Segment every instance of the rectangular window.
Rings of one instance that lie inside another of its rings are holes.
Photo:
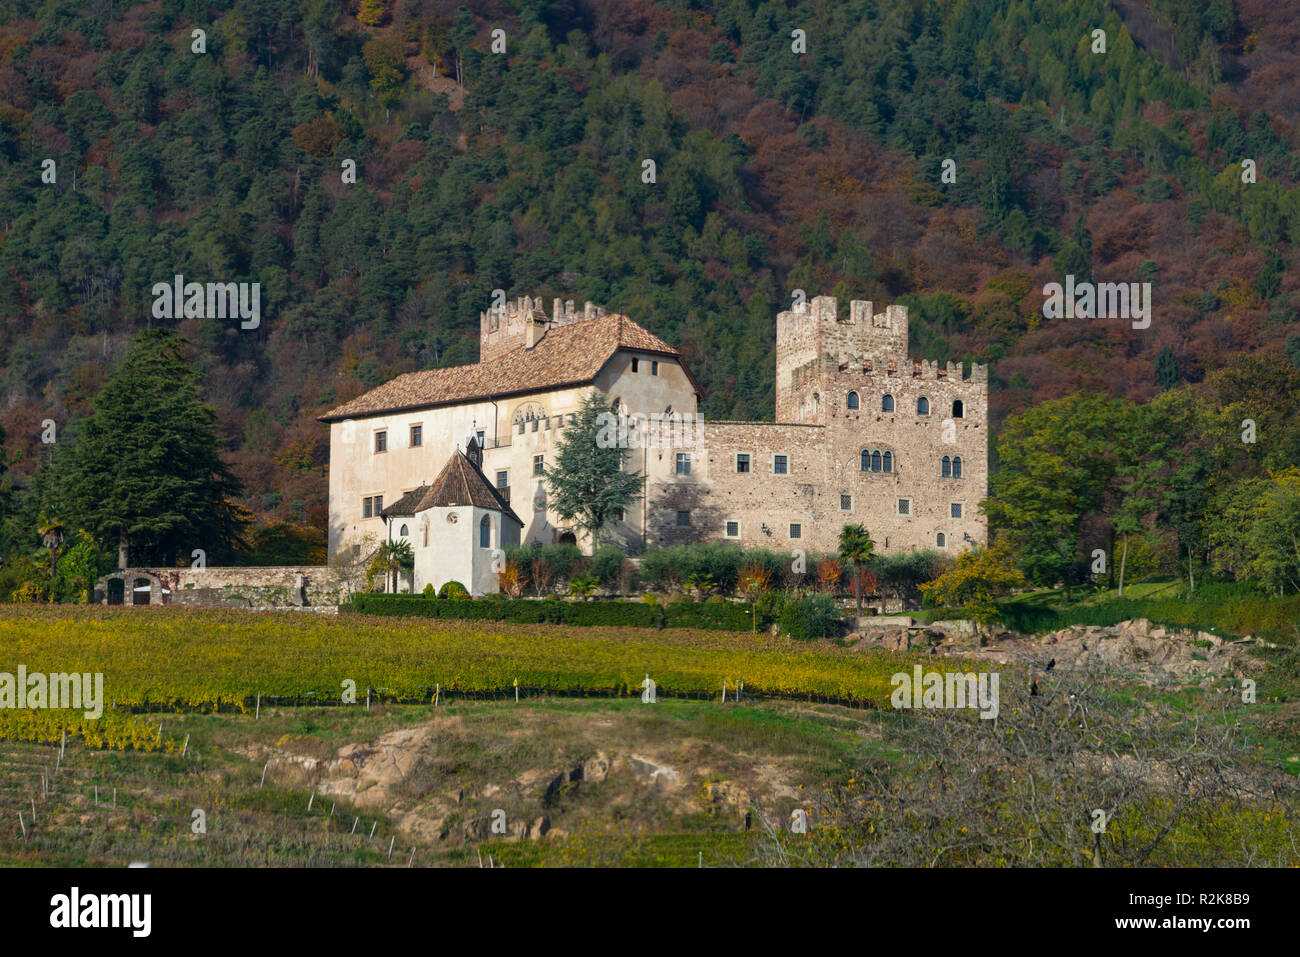
[[[383,509],[383,495],[374,496],[374,512],[377,517]]]
[[[363,497],[363,518],[369,518],[373,517],[373,499],[370,497]]]
[[[736,456],[736,473],[746,473],[750,472],[750,454],[738,453]]]
[[[784,455],[775,455],[773,461],[773,474],[782,475],[788,474],[788,456]]]
[[[735,538],[739,537],[739,525],[738,521],[727,521],[725,527],[725,533],[727,538]]]
[[[690,524],[690,512],[687,510],[678,510],[676,513],[676,525],[680,527],[688,527]]]
[[[841,493],[840,498],[840,509],[846,511],[852,511],[852,496],[849,494]]]
[[[636,374],[639,370],[639,360],[637,357],[633,357],[631,361],[631,371]]]
[[[386,431],[378,431],[374,433],[374,451],[376,454],[381,453],[385,453],[387,449],[387,435]]]
[[[910,515],[910,499],[899,498],[897,507],[899,515]]]
[[[690,453],[680,452],[676,454],[675,472],[679,475],[687,475],[691,474],[691,460]]]
[[[658,361],[652,361],[651,368],[651,375],[658,376],[658,369],[659,365]]]
[[[509,474],[508,470],[499,470],[496,474],[496,484],[498,489],[503,489],[508,487],[509,483]]]
[[[410,447],[422,447],[422,425],[412,425],[410,428],[410,439],[409,443]]]
[[[789,537],[792,539],[801,539],[801,524],[790,524],[789,529]]]
[[[544,455],[535,455],[533,459],[533,476],[544,476]]]
[[[952,503],[950,507],[950,514],[952,518],[962,518],[963,507],[961,503]]]
[[[485,448],[485,430],[477,430],[476,433],[477,442],[480,448]]]
[[[618,508],[616,514],[617,521],[622,522],[625,520],[625,516],[624,509]]]

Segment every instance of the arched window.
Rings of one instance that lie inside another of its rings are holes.
[[[885,394],[882,399],[882,412],[894,412],[894,397],[890,394]]]
[[[847,394],[846,403],[847,410],[858,410],[860,406],[859,397],[858,393],[855,391],[851,391]]]
[[[962,478],[962,458],[959,456],[953,458],[952,473],[954,478]]]
[[[954,400],[952,407],[952,418],[964,418],[964,404],[962,400]]]
[[[892,472],[892,467],[893,461],[891,452],[886,451],[883,454],[882,460],[883,472],[890,473]]]
[[[952,473],[952,462],[949,456],[945,455],[942,459],[941,477],[951,477]]]
[[[427,521],[422,527],[422,533],[423,547],[427,547],[429,543],[429,527]]]
[[[881,454],[877,451],[873,451],[871,457],[871,472],[877,472],[881,471]]]
[[[860,464],[861,471],[865,472],[870,470],[870,451],[865,449],[861,451],[861,466]]]
[[[938,548],[946,548],[946,537],[944,533],[940,532],[941,533],[937,533],[936,540],[936,544]]]
[[[917,398],[917,415],[929,415],[929,403],[927,397],[922,396]]]
[[[409,537],[409,529],[407,525],[403,524],[400,529],[400,536],[404,538]]]
[[[481,519],[479,531],[479,546],[482,548],[491,548],[491,521],[489,516],[485,515]]]

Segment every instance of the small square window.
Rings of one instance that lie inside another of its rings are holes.
[[[690,524],[690,512],[687,510],[678,510],[676,513],[676,525],[680,527],[688,527]]]
[[[736,473],[746,473],[750,472],[750,454],[741,453],[736,455]]]
[[[727,521],[725,527],[725,533],[727,538],[735,538],[739,537],[739,525],[738,521]]]
[[[842,493],[840,495],[840,509],[846,511],[852,511],[852,497],[850,494]]]
[[[910,515],[910,499],[900,498],[897,505],[899,515]]]
[[[775,455],[773,462],[773,474],[782,475],[788,474],[788,456],[784,455]]]
[[[509,474],[508,470],[499,470],[496,474],[496,484],[498,489],[503,489],[509,487]]]
[[[952,503],[950,507],[950,514],[952,518],[962,518],[963,508],[962,503]]]
[[[410,441],[409,443],[411,447],[418,447],[422,446],[422,425],[412,425],[410,428]]]
[[[636,374],[639,370],[639,360],[637,357],[633,357],[631,361],[631,371]]]
[[[374,450],[376,454],[381,453],[385,453],[387,449],[387,435],[386,431],[378,431],[374,433]]]
[[[789,524],[789,538],[794,539],[801,539],[801,524]]]
[[[691,474],[691,458],[690,453],[680,452],[675,455],[675,472],[679,475],[687,475]]]
[[[659,365],[658,361],[652,361],[651,368],[651,375],[658,376],[658,369]]]
[[[535,455],[533,459],[533,476],[544,476],[544,455]]]

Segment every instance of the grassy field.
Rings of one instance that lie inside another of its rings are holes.
[[[102,671],[111,707],[97,723],[64,713],[0,709],[0,865],[121,865],[137,860],[160,866],[468,866],[738,866],[772,863],[845,864],[879,831],[856,816],[864,781],[933,790],[936,773],[961,786],[970,770],[911,741],[925,722],[964,721],[961,716],[897,712],[888,706],[890,674],[933,659],[740,634],[312,616],[298,613],[216,613],[183,609],[25,608],[0,609],[0,672]],[[1269,860],[1286,860],[1295,811],[1208,804],[1178,823],[1156,863],[1204,862],[1239,846],[1258,846]],[[1300,706],[1280,702],[1237,710],[1233,772],[1267,782],[1300,768],[1296,747]],[[1222,706],[1219,688],[1199,683],[1126,690],[1138,708],[1167,715],[1171,728]],[[970,716],[971,732],[999,739],[1032,730],[1011,669],[1003,668],[1006,731]],[[786,833],[793,809],[819,808],[806,841]],[[653,708],[640,702],[635,685],[649,671],[664,694]],[[968,863],[1016,862],[994,845],[968,850]],[[313,703],[340,696],[343,679],[355,680],[359,701],[348,708]],[[1027,828],[1027,822],[994,802],[999,834]],[[717,700],[723,678],[752,692],[741,704]],[[1145,810],[1135,806],[1124,826],[1139,835]],[[434,708],[427,695],[436,684],[453,693]],[[993,783],[1006,796],[1020,784],[999,775]],[[1055,786],[1049,775],[1035,785],[1041,797]],[[966,826],[955,819],[925,825],[928,829]],[[525,693],[512,700],[516,675]]]
[[[860,656],[826,643],[795,643],[765,636],[677,629],[591,628],[413,619],[157,608],[45,607],[17,606],[0,613],[0,672],[14,672],[21,663],[31,672],[102,672],[106,697],[118,705],[140,710],[253,710],[259,695],[263,704],[339,702],[349,680],[363,701],[369,688],[375,701],[429,702],[438,688],[448,694],[512,693],[516,679],[526,695],[542,691],[599,694],[634,694],[648,673],[664,695],[710,695],[741,680],[752,695],[829,698],[874,707],[888,702],[890,675],[909,667],[915,656]]]

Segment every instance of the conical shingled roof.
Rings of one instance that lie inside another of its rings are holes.
[[[499,511],[522,526],[522,522],[481,471],[458,449],[433,482],[408,492],[381,512],[382,517],[412,516],[428,508],[472,506]]]

